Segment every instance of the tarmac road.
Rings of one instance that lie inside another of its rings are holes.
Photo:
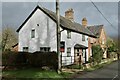
[[[105,79],[105,80],[120,80],[120,78],[118,79],[118,74],[120,74],[120,71],[118,71],[118,61],[112,62],[112,63],[94,71],[91,71],[91,72],[80,72],[74,76],[73,76],[73,78],[76,78],[76,79],[79,78],[80,79],[80,78],[83,78],[84,80],[91,80],[94,79],[94,80],[98,80],[98,78],[101,78],[101,80],[103,79]],[[119,60],[119,63],[120,63],[120,60]],[[119,73],[118,72],[119,72]],[[86,78],[86,79],[85,79]]]

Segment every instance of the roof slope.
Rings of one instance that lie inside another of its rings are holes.
[[[94,36],[100,37],[101,31],[103,29],[103,25],[96,25],[92,26],[87,26],[88,29],[94,34],[96,35]]]
[[[72,31],[75,32],[79,33],[90,36],[91,37],[96,37],[91,31],[80,24],[75,22],[73,22],[61,16],[60,17],[60,25],[63,29],[67,29]],[[53,21],[57,22],[57,18],[56,13],[45,8],[37,6],[33,11],[23,23],[17,30],[18,33],[20,30],[24,25],[27,21],[28,19],[29,21],[29,19],[34,13],[37,9],[40,9],[42,11],[52,19],[53,19]]]

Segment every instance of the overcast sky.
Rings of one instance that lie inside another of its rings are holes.
[[[110,22],[112,23],[113,27],[105,20],[93,5],[92,3],[88,2],[61,2],[60,5],[60,13],[63,17],[65,15],[64,13],[67,9],[72,8],[73,8],[74,12],[74,20],[79,23],[81,24],[81,21],[83,17],[86,17],[88,21],[88,25],[96,25],[103,24],[106,32],[108,34],[106,35],[113,36],[117,36],[118,32],[118,3],[116,2],[95,2],[96,5],[99,9]],[[41,2],[37,3],[33,2],[29,3],[30,2],[3,2],[2,5],[2,27],[9,26],[14,27],[16,30],[23,22],[33,10],[37,5],[38,3],[41,6],[53,11],[55,11],[55,3],[53,2]]]

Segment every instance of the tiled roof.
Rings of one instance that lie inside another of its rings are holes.
[[[103,27],[103,25],[96,25],[92,26],[87,26],[88,29],[94,34],[96,35],[94,36],[100,37],[101,31]]]
[[[96,37],[91,31],[80,24],[75,22],[73,22],[67,19],[62,16],[60,16],[60,26],[64,29],[71,30],[71,31],[79,33],[90,36],[91,37]],[[20,30],[27,21],[34,13],[37,9],[40,9],[42,11],[52,19],[56,22],[57,22],[57,18],[56,13],[45,8],[37,6],[33,11],[24,22],[17,30],[18,33]]]

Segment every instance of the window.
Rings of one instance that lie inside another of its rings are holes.
[[[66,42],[62,41],[60,43],[60,51],[63,52],[65,51],[65,43]]]
[[[71,48],[69,46],[67,49],[67,56],[71,56]]]
[[[35,38],[35,29],[32,29],[31,32],[31,38]]]
[[[85,57],[85,50],[83,48],[82,52],[82,56]]]
[[[103,37],[102,40],[102,44],[105,44],[104,39]]]
[[[43,52],[50,52],[50,47],[40,47],[40,51]]]
[[[82,41],[85,41],[85,35],[82,35]]]
[[[77,56],[79,56],[79,49],[77,49]]]
[[[36,25],[39,26],[39,24]]]
[[[28,52],[28,47],[23,47],[23,52]]]
[[[71,39],[71,31],[67,30],[67,38],[70,39]]]

